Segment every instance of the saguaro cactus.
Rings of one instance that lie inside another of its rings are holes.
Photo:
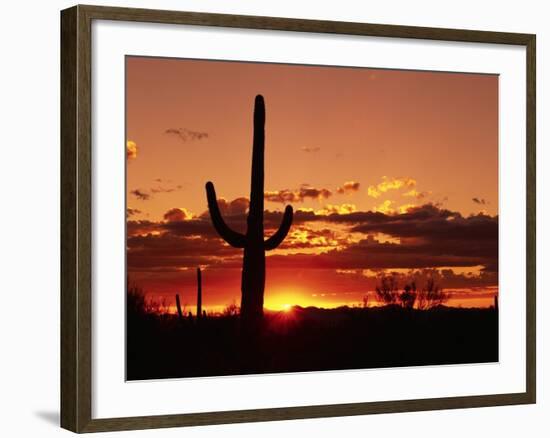
[[[181,306],[179,294],[176,294],[176,304],[178,316],[181,321],[183,318],[183,314]]]
[[[259,94],[255,99],[253,121],[254,125],[250,201],[246,234],[239,233],[229,228],[222,218],[217,202],[216,193],[212,182],[207,182],[206,189],[209,211],[212,222],[219,235],[231,246],[244,249],[241,285],[241,317],[246,324],[253,325],[260,322],[263,316],[263,304],[265,284],[265,251],[277,248],[285,238],[290,228],[293,217],[293,210],[291,206],[286,206],[280,228],[270,237],[264,241],[264,159],[265,137],[264,131],[265,119],[265,106],[263,97]]]
[[[202,317],[202,285],[201,272],[200,268],[201,267],[197,268],[197,307],[196,314],[198,320]]]

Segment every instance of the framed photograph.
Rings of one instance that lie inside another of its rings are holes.
[[[535,35],[495,32],[86,6],[76,6],[61,12],[61,217],[61,421],[64,428],[77,432],[152,428],[535,403]]]

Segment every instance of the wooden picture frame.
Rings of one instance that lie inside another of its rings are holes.
[[[536,35],[525,34],[340,22],[265,17],[88,6],[76,6],[61,12],[61,427],[76,432],[91,432],[295,419],[342,416],[536,403],[535,240],[535,83]],[[526,213],[527,222],[526,307],[526,391],[519,393],[325,405],[168,415],[92,419],[92,331],[91,246],[92,158],[91,154],[92,116],[91,71],[92,67],[91,26],[93,20],[108,20],[286,31],[482,43],[525,46],[526,50],[526,116],[527,174]]]

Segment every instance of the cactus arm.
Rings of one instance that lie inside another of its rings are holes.
[[[243,248],[246,243],[246,237],[242,234],[230,229],[224,221],[218,206],[215,189],[212,182],[207,182],[206,187],[207,196],[209,213],[210,213],[211,220],[218,234],[230,245],[236,248]]]
[[[265,250],[272,250],[276,248],[280,245],[287,235],[292,223],[293,217],[293,210],[292,206],[288,205],[285,209],[282,222],[278,230],[269,238],[264,242],[264,246]]]

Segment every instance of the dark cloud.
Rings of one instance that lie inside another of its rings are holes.
[[[358,212],[346,214],[315,215],[309,212],[296,212],[297,223],[306,224],[315,221],[334,223],[345,225],[348,231],[363,234],[365,238],[342,249],[335,250],[306,261],[309,256],[302,257],[305,264],[309,263],[313,266],[329,266],[340,269],[411,268],[454,266],[472,266],[481,265],[494,271],[498,269],[498,218],[481,214],[474,216],[464,217],[457,213],[428,204],[409,209],[407,213],[399,214],[386,214],[378,212]],[[379,233],[399,239],[399,243],[379,242],[373,237]],[[293,261],[298,263],[299,257],[293,257]]]
[[[136,189],[129,192],[133,195],[138,199],[143,201],[148,200],[151,198],[151,195],[144,191],[140,189]]]
[[[396,237],[436,238],[441,239],[465,239],[496,240],[498,236],[498,218],[482,214],[474,216],[463,217],[458,213],[440,209],[430,204],[419,207],[412,207],[407,212],[402,214],[377,216],[375,220],[368,219],[353,227],[352,231],[365,233],[380,232]]]
[[[244,215],[248,209],[250,202],[247,197],[240,197],[232,200],[228,201],[223,198],[218,198],[218,206],[223,216],[229,216]],[[209,217],[208,211],[205,211],[202,216]]]
[[[265,200],[273,202],[282,203],[302,202],[307,198],[319,200],[326,199],[332,196],[332,192],[328,189],[324,188],[319,189],[305,184],[296,190],[285,189],[276,191],[265,191],[264,196]]]
[[[142,213],[142,211],[138,209],[134,208],[127,208],[126,211],[127,217],[130,217]]]
[[[182,189],[182,185],[168,186],[164,185],[162,186],[158,186],[152,187],[147,191],[140,189],[136,189],[131,191],[130,193],[140,200],[147,200],[151,199],[155,195],[165,193],[171,193]],[[162,181],[159,177],[154,181],[159,183]]]
[[[302,258],[313,266],[320,264],[342,269],[361,268],[365,269],[380,268],[414,268],[440,266],[470,266],[483,265],[487,270],[498,271],[498,218],[480,214],[475,216],[463,217],[460,213],[441,208],[431,204],[411,208],[404,214],[386,214],[378,212],[354,212],[347,214],[339,214],[319,215],[312,212],[299,210],[295,213],[294,222],[297,226],[315,222],[337,223],[349,232],[361,233],[367,237],[359,242],[320,256],[306,256]],[[400,243],[381,243],[372,238],[379,233],[398,239]],[[278,220],[271,216],[272,221]],[[294,256],[293,261],[299,261]]]
[[[166,221],[170,222],[174,222],[187,220],[192,219],[192,215],[187,209],[183,208],[173,208],[169,210],[163,216]]]
[[[147,234],[152,233],[160,229],[161,223],[147,220],[128,220],[126,226],[126,230],[128,238],[135,235],[143,235]]]
[[[340,194],[354,192],[358,191],[360,187],[360,183],[359,182],[351,181],[346,181],[343,185],[337,188],[336,191]]]
[[[174,235],[181,236],[191,236],[203,238],[217,238],[219,237],[212,225],[209,218],[194,218],[196,219],[181,221],[169,221],[160,224],[158,228],[161,232],[167,232]],[[237,231],[242,231],[242,229],[238,229],[231,221],[226,220],[226,223]]]
[[[312,211],[296,210],[294,218],[295,222],[325,222],[352,225],[366,225],[394,223],[413,222],[438,218],[445,219],[457,217],[461,217],[460,213],[441,208],[434,204],[425,204],[425,205],[409,208],[406,213],[396,214],[397,213],[389,214],[380,212],[368,211],[359,211],[343,214],[332,213],[325,215],[316,214]]]
[[[274,255],[269,258],[273,267],[303,269],[339,269],[343,270],[354,269],[414,269],[451,266],[458,267],[469,267],[482,265],[495,260],[492,254],[478,254],[475,250],[464,245],[458,248],[449,245],[437,244],[398,243],[380,242],[370,236],[365,239],[341,249],[334,249],[321,254],[308,254]]]
[[[498,277],[498,218],[482,214],[464,217],[460,214],[431,204],[421,206],[412,208],[402,214],[386,214],[378,212],[354,212],[346,214],[334,213],[325,215],[307,211],[296,210],[291,231],[279,249],[284,252],[276,252],[267,258],[272,269],[326,269],[345,270],[416,269],[483,266],[482,273],[487,281]],[[129,269],[137,263],[136,267],[143,271],[148,266],[154,269],[202,265],[239,269],[241,262],[240,251],[229,247],[217,234],[212,225],[207,210],[197,217],[192,217],[185,209],[169,209],[163,222],[139,221],[127,221]],[[238,232],[246,232],[247,198],[238,198],[231,201],[219,200],[226,224]],[[264,225],[267,236],[279,227],[283,212],[265,210],[264,215]],[[324,252],[320,254],[305,253],[307,249],[322,248]]]
[[[474,197],[472,200],[473,202],[480,205],[484,205],[488,204],[488,201],[484,200],[486,199]]]
[[[176,270],[204,265],[212,266],[223,263],[228,263],[232,257],[238,257],[241,251],[224,244],[220,239],[199,239],[191,237],[176,235],[169,233],[158,235],[133,236],[127,239],[127,260],[129,272],[147,270],[156,271],[160,269],[169,270]]]
[[[174,135],[178,137],[183,142],[200,140],[208,138],[209,134],[207,132],[203,132],[190,130],[186,128],[170,128],[165,131],[166,134]]]

